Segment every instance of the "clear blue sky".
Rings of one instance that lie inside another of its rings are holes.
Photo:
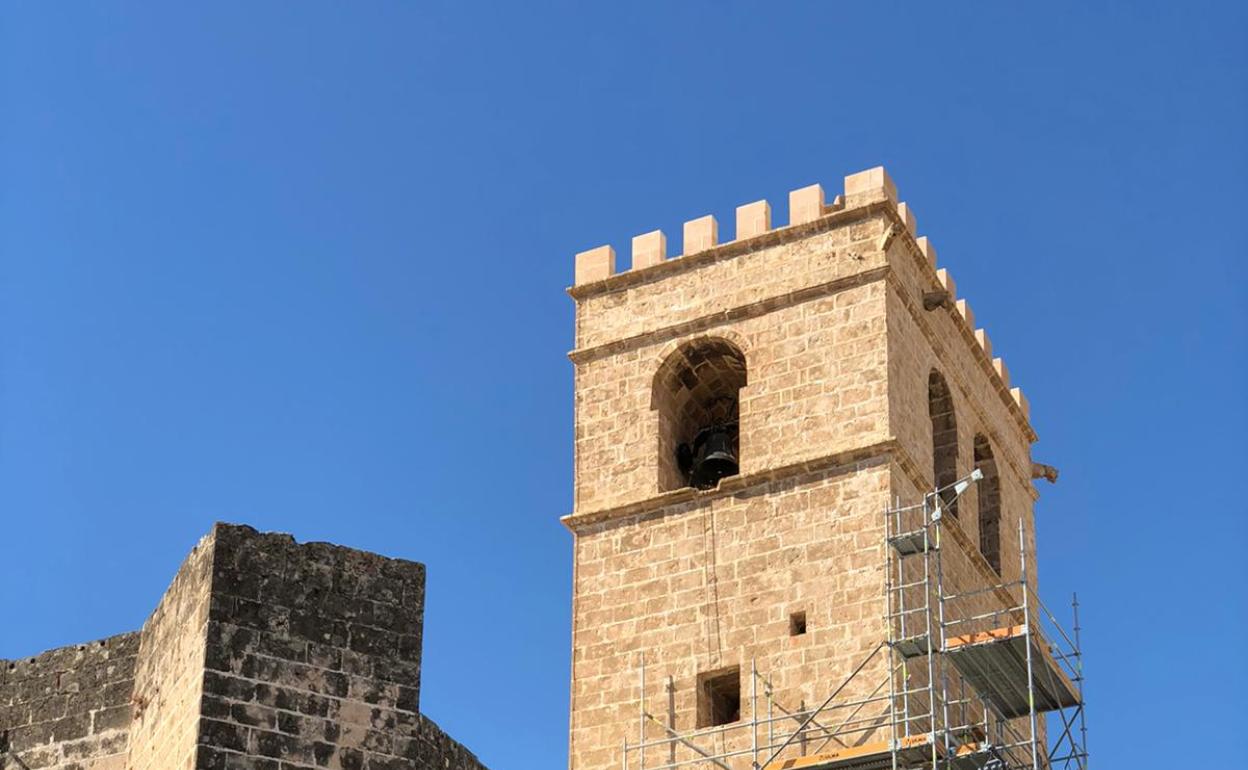
[[[1248,193],[1248,15],[1235,3],[868,4],[662,3],[651,4],[285,3],[139,4],[11,2],[0,8],[0,658],[138,628],[195,540],[220,518],[420,560],[429,565],[424,708],[498,770],[548,769],[565,763],[571,540],[557,519],[570,510],[572,301],[565,295],[575,251],[663,227],[676,248],[681,221],[715,212],[730,238],[733,207],[766,196],[784,223],[787,191],[817,181],[836,192],[845,173],[885,164],[1033,404],[1037,458],[1063,470],[1038,504],[1042,587],[1053,605],[1078,588],[1085,608],[1091,748],[1099,768],[1175,768],[1198,736],[1238,735],[1246,674],[1245,335],[1248,330],[1244,230]]]

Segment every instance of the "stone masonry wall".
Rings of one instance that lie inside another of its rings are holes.
[[[94,642],[55,649],[27,659],[0,662],[0,770],[63,768],[67,770],[122,770],[125,766],[135,663],[139,644],[139,634],[128,633]]]
[[[999,580],[1017,580],[1021,567],[1018,527],[1022,525],[1032,588],[1036,586],[1035,491],[1031,482],[1031,438],[1011,411],[1012,398],[1002,398],[1006,383],[986,370],[992,343],[966,340],[968,307],[921,309],[924,292],[944,287],[935,278],[934,251],[919,253],[907,244],[908,235],[897,238],[890,250],[889,331],[889,391],[891,432],[896,435],[900,453],[915,464],[920,476],[896,474],[894,494],[904,503],[916,503],[933,488],[931,423],[927,418],[927,376],[935,368],[948,382],[957,424],[957,478],[965,477],[975,466],[975,438],[980,434],[990,442],[1000,484],[1001,510],[1000,538],[1001,572],[998,578],[980,554],[982,532],[976,516],[981,485],[973,485],[962,497],[959,514],[947,523],[957,547],[956,558],[946,560],[954,593],[971,592]],[[989,612],[1007,604],[1001,598],[984,595],[951,610],[968,615]],[[959,634],[986,628],[956,628]],[[980,341],[988,341],[981,328]]]
[[[922,475],[922,483],[901,484],[896,492],[904,503],[916,502],[932,488],[932,441],[928,410],[928,375],[933,369],[940,372],[949,384],[957,426],[957,477],[964,477],[974,469],[973,447],[977,433],[989,439],[1000,480],[1001,514],[1000,538],[1001,578],[1017,581],[1020,571],[1018,527],[1022,522],[1034,586],[1035,573],[1034,506],[1035,492],[1031,482],[1030,438],[1006,406],[1013,401],[1002,397],[1003,383],[984,369],[992,349],[964,340],[965,317],[955,309],[922,310],[922,294],[941,287],[929,277],[933,267],[924,268],[917,256],[897,239],[890,251],[891,276],[888,305],[890,431],[898,438],[899,450],[914,462]],[[963,497],[956,522],[976,553],[981,537],[977,515],[979,486],[972,486]]]
[[[424,566],[321,543],[300,545],[287,535],[259,534],[245,528],[219,526],[208,642],[207,672],[199,768],[257,768],[282,767],[397,768],[418,757],[428,730],[419,713],[421,635],[424,601]]]
[[[848,218],[841,226],[813,233],[806,239],[761,244],[755,249],[730,257],[691,266],[680,272],[613,291],[590,294],[579,305],[575,343],[578,350],[587,350],[654,330],[671,329],[774,298],[826,284],[849,280],[883,264],[864,252],[879,251],[870,245],[882,232],[879,219],[861,214]]]
[[[698,674],[738,666],[741,672],[742,714],[748,718],[751,664],[773,684],[776,699],[791,710],[820,702],[869,656],[884,637],[883,573],[883,514],[889,495],[888,465],[874,462],[766,484],[738,494],[716,496],[582,529],[577,533],[571,745],[571,768],[593,770],[623,767],[622,740],[637,741],[641,661],[645,658],[647,709],[681,732],[696,727]],[[879,654],[844,691],[846,699],[867,696],[886,680],[885,658]],[[806,634],[790,636],[790,614],[806,612]],[[748,746],[748,733],[738,730],[724,739],[739,748]],[[862,710],[868,722],[885,708],[878,701]],[[649,750],[647,763],[669,757],[664,747]],[[657,725],[648,725],[648,740],[664,737]],[[857,738],[879,737],[871,724]],[[676,747],[677,758],[692,759],[688,749]],[[849,717],[848,709],[830,716]],[[641,759],[634,752],[629,767]]]
[[[0,664],[0,770],[373,770],[484,770],[484,765],[419,711],[424,585],[424,566],[323,543],[298,544],[289,535],[261,534],[248,527],[220,524],[194,548],[142,632]]]
[[[141,637],[134,692],[135,717],[131,733],[128,770],[190,770],[194,767],[198,732],[197,717],[203,690],[204,635],[208,609],[214,538],[210,534],[199,542],[185,561],[156,609],[144,625]]]
[[[857,220],[795,244],[784,244],[739,257],[740,263],[716,263],[633,289],[587,300],[578,312],[583,342],[609,334],[627,340],[626,347],[606,353],[580,347],[576,357],[576,511],[580,513],[647,500],[659,491],[659,415],[652,398],[655,374],[677,344],[701,337],[723,337],[743,350],[747,367],[747,384],[740,394],[740,458],[742,473],[800,462],[888,439],[885,289],[880,269],[884,256],[873,246],[885,224],[881,217]],[[764,300],[777,305],[765,313],[731,320],[724,311],[731,303]],[[673,339],[662,324],[684,323],[696,315],[711,319],[693,335]],[[792,295],[798,286],[845,280],[844,284],[810,297]]]

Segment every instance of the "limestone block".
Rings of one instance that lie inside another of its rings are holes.
[[[986,330],[982,328],[975,330],[974,334],[977,342],[986,355],[991,359],[992,355],[992,344]]]
[[[667,257],[665,235],[660,229],[642,235],[636,236],[632,239],[632,269],[642,269],[663,262]]]
[[[615,273],[615,251],[611,246],[606,245],[578,253],[575,259],[575,284],[579,285],[607,278]]]
[[[1021,409],[1025,417],[1029,420],[1030,418],[1030,405],[1028,400],[1019,387],[1015,387],[1009,392]]]
[[[736,209],[736,240],[740,241],[760,235],[771,229],[771,211],[769,203],[765,200],[761,200],[741,206]]]
[[[683,226],[683,254],[687,255],[697,253],[712,248],[718,244],[718,226],[716,218],[712,215],[707,215],[696,219],[685,222]]]
[[[974,329],[974,315],[968,301],[964,299],[957,299],[955,306],[957,314],[961,317],[968,328]]]
[[[899,216],[912,236],[917,234],[917,222],[915,214],[909,205],[904,202],[897,204],[897,209]]]
[[[935,268],[937,262],[937,253],[935,248],[928,237],[923,236],[916,239],[916,244],[930,265]]]
[[[1002,358],[997,357],[992,360],[992,365],[994,370],[1004,385],[1008,387],[1010,380],[1008,368]]]
[[[802,224],[813,221],[822,216],[825,203],[825,195],[822,187],[819,183],[789,192],[790,225]]]
[[[897,199],[897,188],[883,167],[877,167],[853,174],[845,177],[845,194],[847,199],[864,198],[878,198],[890,200],[896,205]]]

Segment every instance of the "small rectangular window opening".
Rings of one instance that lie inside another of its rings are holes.
[[[789,628],[790,636],[797,636],[806,634],[807,626],[806,615],[805,611],[799,611],[790,614],[789,619]]]
[[[699,728],[730,724],[740,720],[740,671],[739,666],[714,672],[703,673],[698,676],[698,717],[697,722]]]

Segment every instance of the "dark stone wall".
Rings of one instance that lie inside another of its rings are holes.
[[[405,770],[487,770],[477,757],[442,731],[434,722],[422,716],[416,729],[407,736],[402,757],[398,758],[379,756],[370,758],[369,770],[397,770],[401,768]]]
[[[289,535],[259,533],[248,527],[219,523],[192,553],[141,636],[133,633],[0,666],[0,770],[170,770],[190,766],[203,770],[485,770],[484,765],[419,711],[425,566],[324,543],[299,544]]]
[[[298,544],[290,536],[258,533],[247,527],[218,524],[207,637],[206,671],[198,767],[206,770],[326,767],[347,770],[384,770],[419,767],[477,768],[476,759],[419,714],[419,700],[425,573],[423,565],[323,543]]]
[[[93,642],[55,649],[30,658],[0,661],[0,768],[6,770],[53,768],[123,767],[132,713],[131,702],[139,633],[129,633]]]

